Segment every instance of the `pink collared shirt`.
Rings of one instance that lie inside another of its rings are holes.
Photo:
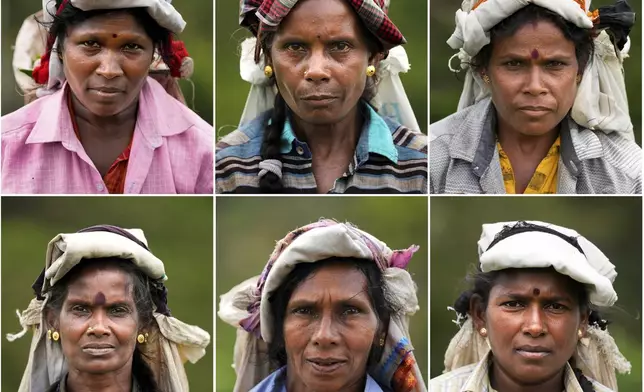
[[[1,158],[2,194],[109,194],[98,170],[88,156],[74,132],[63,88],[54,94],[41,98],[14,112],[2,117]],[[125,182],[124,194],[213,194],[213,128],[190,109],[169,95],[158,82],[148,77],[142,88],[139,99],[139,106]]]

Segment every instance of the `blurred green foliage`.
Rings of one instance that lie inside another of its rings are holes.
[[[250,84],[242,80],[239,73],[239,62],[240,44],[246,38],[251,36],[250,32],[243,28],[239,27],[239,1],[217,1],[216,8],[216,127],[218,136],[223,136],[236,129],[242,114],[250,88]],[[408,54],[411,68],[407,74],[400,74],[405,90],[422,131],[426,133],[427,127],[427,2],[421,1],[393,1],[388,15],[401,31],[407,40],[404,47]]]
[[[95,224],[110,224],[128,228],[141,228],[145,232],[150,248],[158,258],[164,261],[167,275],[168,301],[173,316],[191,325],[197,325],[211,334],[211,343],[206,350],[206,356],[195,364],[186,363],[185,367],[192,391],[213,391],[212,379],[214,340],[212,324],[213,316],[213,203],[211,197],[21,197],[2,197],[2,281],[2,334],[18,332],[21,328],[15,313],[16,309],[24,310],[34,296],[31,286],[44,267],[47,244],[57,233],[70,233]],[[12,343],[2,342],[2,390],[16,391],[27,362],[32,333],[28,333],[25,337]]]
[[[178,2],[173,2],[173,6],[180,12],[187,24],[185,30],[178,35],[178,39],[184,41],[187,49],[195,64],[194,74],[191,78],[194,87],[187,81],[181,79],[180,84],[188,105],[201,117],[206,121],[213,125],[213,41],[212,37],[213,25],[213,3],[194,0],[185,0]],[[25,18],[41,9],[42,5],[41,0],[3,0],[2,5],[2,24],[3,28],[2,39],[2,115],[12,112],[23,106],[23,98],[19,95],[11,64],[13,49],[18,31]],[[192,106],[192,96],[194,92],[196,105]]]
[[[417,360],[423,376],[427,381],[427,271],[428,267],[427,226],[427,198],[423,197],[282,197],[278,198],[236,197],[221,197],[217,199],[216,237],[216,254],[217,258],[216,289],[217,298],[244,280],[260,274],[274,248],[276,242],[296,228],[323,218],[332,218],[342,222],[348,221],[385,242],[393,249],[406,248],[414,243],[421,247],[409,264],[408,269],[418,286],[419,310],[410,321],[410,332]],[[236,329],[217,318],[216,324],[217,340],[216,367],[217,391],[231,391],[235,382],[235,373],[231,367]]]
[[[448,69],[448,61],[457,51],[451,49],[446,42],[453,32],[455,27],[454,19],[456,10],[461,6],[462,0],[443,0],[441,1],[432,1],[430,8],[430,44],[431,48],[430,73],[430,123],[435,122],[455,112],[458,105],[458,101],[463,88],[464,73],[454,74]],[[630,57],[624,61],[625,83],[626,85],[631,118],[635,131],[636,142],[641,146],[642,100],[641,88],[642,82],[641,76],[642,56],[642,43],[641,14],[642,8],[641,1],[627,1],[636,13],[637,21],[630,35],[631,41]],[[603,6],[614,4],[616,0],[592,0],[591,9]],[[457,67],[456,58],[451,66]]]
[[[642,202],[641,197],[539,197],[535,198],[513,197],[433,197],[430,202],[431,216],[431,290],[430,294],[431,308],[431,366],[430,373],[433,378],[443,373],[444,354],[450,340],[458,330],[452,320],[456,320],[455,313],[445,308],[451,306],[461,293],[469,288],[465,281],[466,274],[474,270],[477,260],[477,246],[482,224],[516,220],[538,220],[563,226],[576,230],[597,246],[616,267],[618,275],[614,286],[619,298],[616,306],[609,310],[601,311],[602,316],[612,321],[609,330],[622,352],[632,364],[631,375],[618,375],[620,391],[642,391],[642,328],[641,324],[642,294]]]

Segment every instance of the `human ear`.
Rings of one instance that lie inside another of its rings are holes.
[[[486,310],[484,302],[482,297],[478,294],[473,294],[470,298],[470,305],[469,314],[472,319],[473,327],[478,331],[482,328],[486,327]]]

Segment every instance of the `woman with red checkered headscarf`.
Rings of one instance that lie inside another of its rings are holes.
[[[238,129],[218,141],[216,157],[216,193],[427,193],[427,153],[426,136],[421,133],[398,74],[409,69],[407,55],[400,45],[406,42],[402,34],[388,17],[389,0],[241,0],[240,23],[255,35],[242,43],[240,69],[241,77],[252,85]]]

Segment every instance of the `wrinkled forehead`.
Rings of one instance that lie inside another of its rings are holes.
[[[133,294],[134,290],[133,283],[133,277],[127,272],[115,265],[98,265],[94,266],[90,265],[82,269],[79,274],[68,282],[67,297],[77,297],[87,299],[96,299],[100,301],[100,297],[103,297],[102,301],[104,302],[114,298],[133,300]]]
[[[277,34],[293,34],[304,33],[307,31],[318,31],[320,34],[334,32],[350,31],[355,32],[359,31],[360,21],[358,16],[354,9],[344,0],[300,0],[295,5],[291,11],[286,15],[278,27]]]

